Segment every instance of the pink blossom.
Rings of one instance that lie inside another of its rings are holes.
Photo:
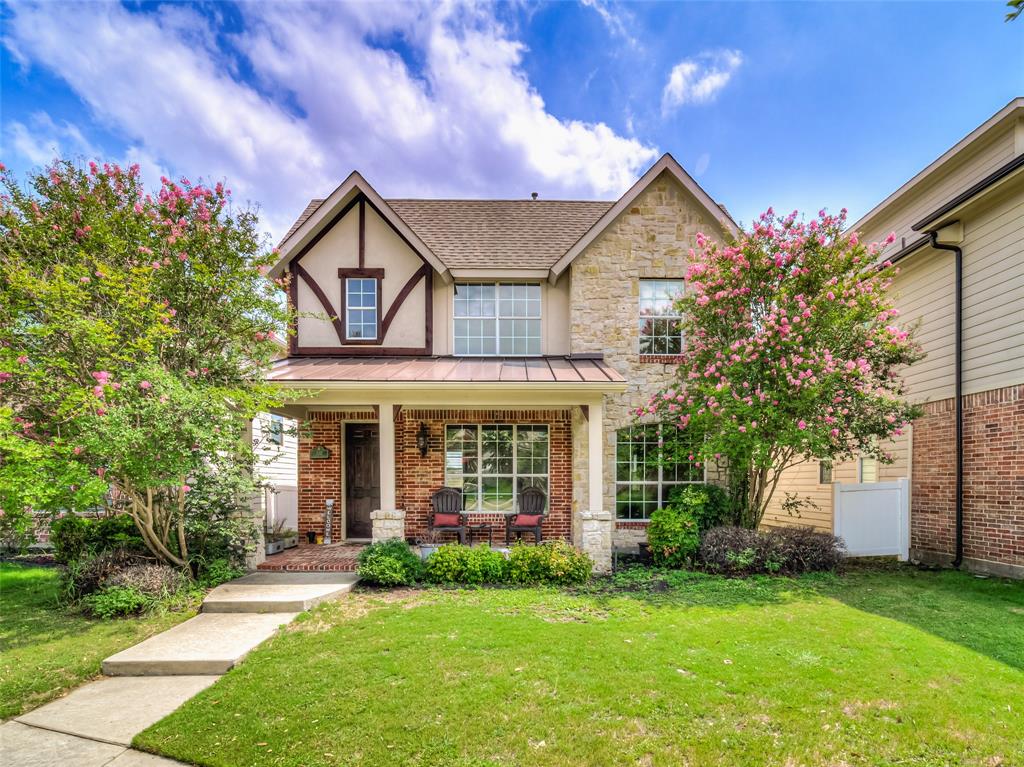
[[[12,378],[12,374],[7,372],[0,372],[0,383],[4,383]]]
[[[801,419],[801,420],[798,421],[797,425],[798,429],[802,430],[806,429],[807,425],[805,421]]]
[[[26,355],[19,355],[21,356],[17,357],[17,362],[20,364],[24,364],[28,363],[29,359]]]
[[[188,485],[186,484],[182,486],[182,489],[185,494],[186,493],[190,492],[192,488]]]
[[[73,454],[78,455],[82,453],[83,449],[81,446],[75,446],[73,450]]]
[[[144,380],[139,383],[139,389],[147,390],[151,388],[152,384],[147,380]]]
[[[97,397],[104,397],[104,389],[102,385],[97,385],[93,387],[93,394]]]

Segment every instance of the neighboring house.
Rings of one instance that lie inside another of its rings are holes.
[[[276,528],[298,530],[298,446],[297,421],[277,414],[261,413],[253,420],[251,433],[256,460],[255,473],[264,486],[256,500],[267,530],[272,530]]]
[[[609,567],[611,542],[641,539],[647,519],[674,485],[703,480],[703,471],[693,465],[651,471],[645,459],[659,448],[654,430],[633,428],[633,410],[671,379],[682,342],[672,314],[671,296],[682,290],[688,252],[698,231],[719,239],[736,234],[736,224],[669,155],[663,156],[619,201],[599,202],[540,200],[385,200],[356,172],[326,199],[312,201],[283,241],[270,277],[290,276],[290,300],[300,313],[287,359],[276,362],[271,379],[312,393],[282,411],[302,422],[299,444],[298,529],[323,532],[325,503],[334,500],[332,540],[361,540],[398,534],[411,538],[425,533],[431,494],[443,485],[461,487],[473,522],[500,525],[524,487],[539,486],[548,497],[544,536],[567,538],[589,550],[601,568]]]
[[[867,483],[910,477],[910,557],[944,564],[958,560],[979,571],[1024,577],[1024,99],[1018,97],[874,208],[852,227],[867,241],[880,240],[894,230],[898,245],[885,253],[901,270],[893,286],[903,325],[917,324],[916,336],[928,356],[906,372],[910,400],[924,404],[924,414],[889,450],[896,460],[890,465],[866,459],[830,466],[807,462],[787,472],[765,520],[766,524],[809,523],[832,530],[833,481]],[[813,498],[818,509],[804,511],[798,520],[786,513],[780,505],[787,492]],[[962,396],[962,439],[957,438],[957,388]],[[957,499],[958,454],[962,456],[961,490]],[[961,259],[961,297],[957,298],[957,259]],[[962,327],[958,341],[957,317]]]

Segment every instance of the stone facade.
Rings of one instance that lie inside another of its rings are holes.
[[[964,501],[964,559],[970,569],[1024,578],[1024,384],[964,396],[963,401]],[[956,457],[954,400],[950,398],[926,404],[924,415],[913,423],[911,510],[911,558],[948,563],[955,554],[955,475]]]
[[[614,522],[613,514],[608,511],[583,511],[579,517],[580,543],[578,547],[588,554],[594,562],[594,573],[609,573],[612,569],[612,542]]]
[[[675,358],[639,354],[639,280],[648,278],[681,279],[686,275],[689,250],[694,247],[697,232],[720,239],[720,225],[709,217],[695,199],[666,172],[656,179],[612,225],[605,230],[571,265],[571,344],[573,353],[603,353],[604,359],[630,382],[624,394],[605,396],[604,495],[601,508],[615,514],[615,469],[616,431],[633,423],[635,409],[674,379]],[[587,468],[585,439],[574,453],[574,494],[579,512],[592,510],[585,505]],[[646,523],[616,522],[614,534],[615,546],[629,546],[646,539]]]
[[[405,538],[405,511],[399,510],[376,510],[371,512],[372,532],[372,542],[376,543],[389,540]]]

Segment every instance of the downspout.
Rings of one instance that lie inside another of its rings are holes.
[[[962,250],[959,246],[940,243],[937,230],[929,232],[931,246],[937,250],[944,250],[954,253],[955,289],[954,303],[955,321],[955,439],[956,461],[955,520],[955,556],[952,564],[954,568],[960,568],[963,558],[964,519],[963,510],[963,419],[962,394]]]

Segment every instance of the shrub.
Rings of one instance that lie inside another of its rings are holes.
[[[830,534],[817,532],[810,528],[783,528],[764,530],[753,530],[736,527],[718,527],[708,531],[701,543],[698,557],[708,570],[730,574],[779,573],[790,574],[835,569],[841,560],[844,548],[841,540]]]
[[[543,583],[554,584],[577,584],[586,582],[591,575],[593,564],[588,555],[575,549],[564,541],[556,540],[533,546],[518,544],[513,546],[506,565],[506,577],[509,582],[521,584]]]
[[[688,510],[697,523],[698,533],[702,535],[711,528],[732,523],[734,517],[727,491],[718,485],[708,484],[695,484],[674,487],[669,495],[668,506],[680,506]]]
[[[655,564],[673,567],[682,567],[690,561],[699,549],[700,539],[697,520],[688,508],[688,504],[679,503],[661,508],[652,513],[647,530],[649,546]]]
[[[165,565],[159,564],[140,563],[126,565],[113,571],[103,582],[103,591],[116,587],[129,588],[150,597],[161,599],[174,594],[187,585],[187,580],[181,571]]]
[[[153,604],[153,598],[132,587],[126,586],[109,586],[85,598],[84,603],[86,607],[94,616],[106,619],[138,614]]]
[[[67,564],[93,554],[98,554],[117,549],[144,554],[147,550],[131,516],[126,514],[119,514],[102,517],[84,517],[73,514],[68,514],[52,522],[50,529],[50,540],[54,547],[54,558],[58,563]]]
[[[486,546],[479,546],[474,548],[453,544],[440,546],[426,561],[424,569],[425,579],[435,583],[453,583],[470,584],[499,583],[503,581],[505,576],[505,558],[501,553],[492,550]]]
[[[246,572],[244,568],[235,565],[228,558],[219,558],[202,562],[198,569],[198,585],[208,589],[243,576]]]
[[[138,556],[121,549],[117,549],[71,560],[67,563],[62,578],[62,595],[66,600],[74,602],[103,588],[111,576],[120,569],[140,561]]]
[[[15,553],[22,553],[35,539],[35,521],[32,514],[24,509],[18,509],[8,510],[0,507],[0,551],[11,551]]]
[[[401,538],[371,544],[361,551],[358,558],[358,573],[361,579],[369,583],[384,586],[409,585],[417,580],[422,570],[422,562],[415,552]]]

